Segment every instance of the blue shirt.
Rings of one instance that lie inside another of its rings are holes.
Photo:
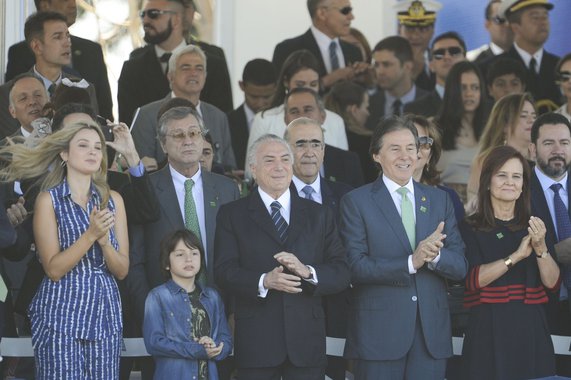
[[[187,292],[171,279],[166,283],[155,288],[150,292],[146,299],[143,332],[146,349],[155,358],[155,370],[154,379],[198,379],[198,360],[208,360],[208,366],[209,380],[219,380],[215,362],[223,359],[229,355],[232,350],[232,340],[226,318],[223,303],[219,295],[213,288],[203,287],[200,296],[200,301],[207,313],[211,324],[211,332],[210,336],[215,342],[217,346],[223,341],[224,345],[221,353],[209,361],[206,351],[202,345],[194,341],[191,336],[192,326],[192,320],[190,302]]]
[[[32,324],[58,331],[75,338],[89,340],[98,340],[122,332],[121,303],[117,283],[106,265],[101,247],[95,242],[74,268],[57,281],[53,281],[47,277],[44,278],[29,308],[29,314]],[[91,194],[85,210],[73,201],[68,183],[66,179],[62,183],[48,190],[52,200],[56,219],[60,251],[64,251],[74,244],[89,227],[89,215],[94,207],[99,207],[101,198],[94,185],[91,186]],[[114,248],[119,249],[114,229],[110,229],[110,241]],[[107,207],[115,214],[115,205],[110,197]]]

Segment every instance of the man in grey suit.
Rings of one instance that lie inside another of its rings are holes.
[[[160,205],[160,218],[155,222],[140,226],[131,226],[131,267],[126,281],[137,315],[142,318],[145,299],[150,289],[164,282],[159,265],[159,248],[161,240],[170,232],[187,227],[200,236],[206,255],[207,279],[209,284],[213,284],[213,252],[216,215],[221,205],[239,198],[238,188],[232,180],[216,174],[201,170],[199,161],[203,148],[203,135],[206,131],[200,122],[197,112],[189,107],[175,107],[165,112],[160,118],[158,135],[161,145],[168,157],[168,165],[149,176]],[[189,208],[190,201],[194,207]]]
[[[236,168],[236,163],[232,148],[230,131],[227,116],[219,108],[200,100],[200,94],[204,87],[207,71],[206,57],[201,48],[195,45],[189,45],[174,53],[169,60],[169,68],[168,77],[172,91],[165,98],[148,104],[142,107],[138,108],[133,119],[132,134],[135,145],[147,170],[156,170],[159,165],[167,159],[161,147],[161,143],[157,138],[157,115],[163,104],[173,97],[180,97],[188,100],[195,106],[204,125],[212,137],[216,154],[214,160],[228,168]]]
[[[467,262],[464,256],[464,246],[456,224],[453,205],[447,194],[437,188],[416,183],[412,179],[418,152],[418,140],[415,125],[398,117],[393,117],[383,121],[372,137],[372,157],[381,166],[383,174],[375,181],[349,193],[341,200],[341,232],[347,251],[352,274],[353,296],[345,349],[345,358],[354,359],[355,378],[360,380],[377,379],[444,379],[447,359],[452,355],[451,328],[445,278],[461,280],[467,272]]]

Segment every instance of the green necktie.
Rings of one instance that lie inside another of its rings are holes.
[[[185,213],[185,227],[189,230],[193,232],[200,240],[201,238],[200,228],[195,204],[192,193],[192,189],[194,185],[194,181],[191,179],[185,180],[185,199],[184,203]]]
[[[415,222],[413,208],[412,203],[406,194],[410,191],[405,187],[401,187],[396,191],[402,196],[401,205],[401,219],[413,251],[416,247],[415,226]]]
[[[1,275],[0,276],[0,302],[5,302],[8,292],[7,286],[6,285]]]

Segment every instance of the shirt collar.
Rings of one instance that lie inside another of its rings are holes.
[[[436,92],[438,93],[441,99],[445,98],[444,97],[445,87],[441,85],[437,84],[436,83],[435,88]]]
[[[530,60],[531,62],[532,57],[535,58],[537,71],[539,72],[539,67],[541,66],[541,62],[543,54],[543,48],[539,49],[538,51],[533,54],[531,54],[521,48],[514,41],[514,47],[520,56],[523,60],[525,64],[526,68],[529,68]]]
[[[35,74],[40,77],[46,89],[48,89],[52,84],[56,84],[57,85],[61,83],[62,79],[62,73],[60,72],[58,79],[54,82],[47,78],[37,71],[35,64],[33,68],[34,74]]]
[[[67,178],[64,178],[60,185],[57,186],[61,188],[60,197],[63,198],[67,198],[67,197],[71,198],[71,191]],[[89,202],[95,198],[96,202],[99,204],[101,201],[99,194],[95,185],[91,181],[90,188],[91,196]]]
[[[318,174],[316,178],[312,183],[308,184],[304,182],[298,178],[294,175],[292,178],[292,180],[299,194],[301,192],[304,187],[309,185],[313,188],[316,193],[321,194],[321,188],[320,190],[321,185],[320,180],[320,175]]]
[[[26,138],[31,135],[31,132],[29,132],[22,126],[21,125],[20,130],[21,132],[23,137]]]
[[[168,53],[174,53],[182,49],[187,46],[186,42],[183,37],[181,41],[171,52],[168,52],[160,47],[159,45],[154,45],[154,47],[157,57],[160,58],[163,54]]]
[[[503,49],[493,42],[490,42],[489,45],[490,50],[491,50],[495,57],[496,56],[501,54],[505,51]]]
[[[187,294],[186,290],[180,286],[171,278],[165,284],[168,290],[173,294],[179,293],[181,292],[185,294]],[[203,292],[202,288],[196,280],[194,285],[200,289],[200,295],[208,297],[208,293]]]
[[[200,163],[199,165],[198,163],[198,169],[196,173],[190,178],[188,178],[183,175],[177,171],[169,164],[169,168],[173,182],[183,187],[184,189],[184,184],[186,180],[191,179],[194,181],[194,185],[197,186],[202,186],[201,167]]]
[[[534,169],[538,179],[544,192],[551,188],[549,187],[555,183],[557,183],[561,184],[563,189],[567,192],[567,180],[568,172],[566,172],[564,176],[560,181],[556,181],[546,175],[539,169],[537,165],[535,165]]]
[[[243,103],[244,107],[244,110],[248,127],[248,129],[250,129],[252,125],[253,121],[255,117],[255,112],[248,106],[246,102]]]
[[[289,215],[291,204],[291,196],[289,188],[276,200],[258,186],[258,191],[261,198],[267,210],[271,213],[271,206],[272,202],[277,201],[281,204],[283,211]]]
[[[407,104],[411,102],[415,99],[416,91],[416,86],[413,84],[410,90],[402,96],[399,98],[402,104]],[[387,91],[386,90],[384,91],[386,102],[386,104],[388,104],[392,105],[397,98],[392,95]]]
[[[335,37],[337,38],[332,39],[325,34],[313,25],[311,25],[310,29],[317,43],[321,50],[327,50],[332,41],[335,41],[339,46],[339,38]]]
[[[402,186],[393,181],[383,174],[382,177],[384,183],[388,190],[391,194],[396,192],[399,188],[404,187],[408,189],[410,193],[414,196],[414,187],[412,177],[405,186]]]

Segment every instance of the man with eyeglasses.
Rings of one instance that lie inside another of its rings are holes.
[[[112,108],[113,108],[111,91],[109,84],[106,65],[104,61],[102,49],[98,43],[72,35],[70,35],[71,41],[71,62],[63,66],[63,71],[77,77],[85,79],[94,86],[100,115],[109,120],[113,120]],[[25,40],[9,47],[5,78],[6,82],[31,69],[36,62],[36,57]],[[71,27],[76,21],[77,11],[76,0],[34,0],[37,11],[51,11],[60,13],[65,17],[67,26]]]
[[[368,64],[359,61],[363,58],[360,51],[356,46],[339,39],[339,37],[349,34],[351,22],[354,18],[353,9],[349,0],[307,0],[307,6],[312,22],[310,29],[300,36],[282,41],[275,48],[272,61],[279,73],[284,62],[291,53],[299,50],[306,49],[313,53],[320,63],[320,70],[319,74],[322,81],[322,90],[327,90],[336,82],[343,79],[351,80],[356,79],[368,72]]]
[[[432,43],[431,52],[430,69],[435,74],[436,80],[436,84],[434,90],[424,97],[408,104],[404,108],[404,113],[411,113],[427,117],[435,116],[437,114],[443,99],[446,79],[453,65],[459,62],[466,60],[466,45],[463,39],[455,32],[446,32],[436,37]]]
[[[443,5],[437,1],[425,0],[421,1],[417,0],[408,0],[399,2],[394,7],[397,13],[397,17],[399,24],[399,34],[410,42],[413,51],[414,63],[412,71],[412,75],[417,86],[427,91],[431,91],[434,89],[435,79],[429,68],[429,54],[428,47],[434,33],[434,28],[437,13]]]
[[[292,149],[294,158],[293,167],[293,174],[290,191],[295,191],[300,197],[311,200],[331,209],[336,217],[339,222],[339,206],[341,198],[353,188],[343,183],[327,180],[320,175],[320,169],[324,161],[325,149],[323,130],[319,122],[306,117],[300,117],[290,122],[284,134],[284,138]],[[328,337],[345,338],[347,325],[349,297],[348,289],[338,294],[325,297],[324,304],[326,319],[326,333]],[[326,371],[327,376],[334,380],[345,380],[346,361],[341,358],[329,356]]]
[[[549,12],[555,6],[547,0],[502,0],[499,11],[499,16],[506,18],[514,34],[514,43],[504,55],[519,60],[527,69],[527,89],[533,96],[536,101],[536,107],[540,113],[552,111],[559,107],[561,100],[561,94],[556,83],[555,70],[559,57],[548,52],[544,49],[544,45],[548,38],[550,30]]]
[[[146,45],[131,52],[129,60],[125,61],[118,82],[118,93],[119,119],[129,125],[133,120],[135,111],[139,107],[162,98],[169,93],[169,81],[167,77],[168,63],[170,56],[177,51],[183,49],[187,44],[184,37],[184,31],[187,24],[186,17],[187,0],[148,0],[140,15],[142,20]],[[227,111],[232,110],[231,88],[229,76],[225,61],[216,55],[207,55],[209,74],[206,79],[200,98]]]
[[[501,54],[505,51],[509,50],[513,42],[513,33],[506,19],[499,16],[499,11],[501,0],[490,0],[485,9],[485,27],[490,36],[490,43],[482,46],[467,53],[468,60],[478,63],[490,58]]]

